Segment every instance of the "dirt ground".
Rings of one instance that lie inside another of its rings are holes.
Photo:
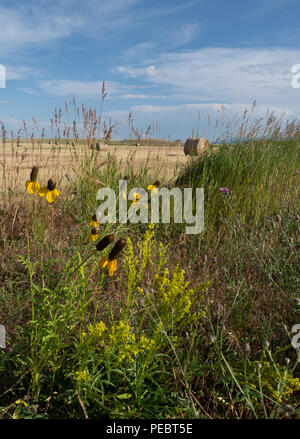
[[[186,163],[188,159],[184,154],[182,146],[168,146],[164,145],[146,146],[128,146],[124,145],[114,146],[109,145],[101,146],[100,152],[90,150],[84,145],[50,145],[46,142],[42,145],[28,143],[24,143],[18,147],[14,144],[8,142],[4,145],[0,145],[0,181],[1,186],[0,190],[1,196],[9,190],[22,189],[27,179],[29,179],[31,169],[35,165],[39,167],[39,181],[43,184],[51,177],[55,179],[62,187],[72,175],[80,171],[80,166],[84,161],[86,156],[93,154],[94,160],[100,165],[105,166],[104,162],[111,156],[122,171],[129,164],[135,172],[146,165],[151,176],[159,178],[163,181],[168,181],[179,171],[180,167]]]

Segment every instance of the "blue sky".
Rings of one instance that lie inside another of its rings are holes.
[[[293,88],[291,68],[294,64],[300,64],[300,28],[298,22],[300,14],[299,0],[254,0],[247,2],[232,0],[188,0],[184,2],[177,0],[50,0],[0,0],[0,62],[6,69],[6,88],[0,88],[0,120],[16,132],[25,119],[30,127],[33,116],[46,129],[55,108],[64,107],[64,101],[70,102],[74,93],[77,103],[100,109],[100,82],[106,80],[107,97],[104,104],[104,115],[119,123],[119,137],[126,137],[128,133],[125,122],[131,110],[137,128],[145,130],[153,121],[159,121],[161,137],[186,139],[198,127],[200,135],[213,135],[208,130],[207,114],[213,119],[223,112],[229,120],[250,107],[256,99],[256,114],[259,118],[269,109],[279,115],[284,112],[288,118],[299,118],[300,89]],[[200,109],[200,123],[197,117]]]

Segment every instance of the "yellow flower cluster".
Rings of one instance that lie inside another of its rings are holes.
[[[160,184],[158,181],[153,184],[148,185],[147,189],[146,189],[148,193],[158,194],[158,188]],[[132,206],[136,204],[141,198],[141,194],[137,193],[139,192],[134,192],[133,197],[134,195],[134,198],[131,204]],[[125,191],[123,196],[125,200],[126,197],[125,196]],[[148,204],[145,204],[145,208],[147,205]]]
[[[117,324],[112,325],[110,331],[102,321],[100,322],[93,325],[89,325],[89,331],[87,335],[86,331],[82,333],[82,343],[90,349],[97,349],[105,346],[105,350],[106,354],[113,354],[117,356],[118,362],[121,362],[126,359],[131,362],[134,362],[135,357],[140,353],[151,350],[155,344],[154,340],[152,340],[143,335],[137,341],[135,334],[133,334],[129,324],[121,321]],[[83,371],[79,372],[83,377],[79,379],[85,380],[84,379]]]
[[[89,330],[87,334],[87,332],[83,332],[81,333],[82,341],[85,345],[87,347],[92,350],[99,348],[102,348],[104,344],[104,340],[103,336],[107,328],[102,320],[100,322],[93,325],[91,323],[89,326]]]
[[[142,353],[145,351],[149,351],[153,348],[155,344],[154,340],[149,340],[146,336],[142,335],[139,340],[140,341],[136,340],[135,334],[130,333],[131,329],[127,323],[120,321],[118,325],[113,325],[111,329],[111,333],[109,335],[109,342],[108,351],[113,351],[117,353],[117,357],[119,362],[121,362],[126,359],[130,361],[130,362],[134,362],[135,357],[140,353]]]
[[[184,270],[179,268],[179,266],[176,266],[171,278],[172,279],[168,278],[169,274],[168,268],[165,268],[164,275],[159,281],[159,290],[161,294],[161,303],[168,307],[170,306],[174,307],[175,303],[178,310],[178,318],[181,319],[184,315],[189,313],[192,302],[191,297],[195,294],[195,290],[191,289],[188,289],[189,282],[185,282],[184,275]]]
[[[276,369],[272,363],[271,365],[268,361],[260,362],[261,366],[262,385],[264,392],[273,398],[280,403],[283,401],[287,400],[288,397],[295,392],[300,390],[300,378],[295,378],[288,372],[286,373],[281,365],[276,364]],[[282,380],[283,387],[279,393],[279,391],[281,386],[277,386],[280,380]],[[258,364],[259,362],[255,360],[254,364]]]
[[[250,365],[248,372],[249,379],[247,380],[247,384],[254,389],[258,390],[262,386],[262,392],[267,396],[273,399],[278,403],[287,402],[289,396],[295,392],[300,390],[300,378],[294,378],[290,372],[286,371],[284,367],[277,363],[273,364],[268,361],[252,361]],[[237,375],[243,383],[245,379],[244,371],[237,372]],[[257,401],[256,397],[252,398]]]
[[[151,262],[152,251],[154,244],[153,235],[154,237],[154,224],[150,223],[148,228],[144,236],[143,242],[136,244],[139,252],[139,257],[135,255],[133,249],[133,245],[130,239],[131,238],[127,238],[127,246],[124,260],[128,275],[128,297],[135,291],[137,287],[142,281],[144,277],[144,273],[146,268]]]
[[[87,369],[86,369],[79,371],[75,372],[75,379],[80,382],[86,382],[90,381],[91,378]]]
[[[103,334],[107,329],[107,328],[103,322],[104,321],[99,321],[101,322],[94,324],[96,325],[89,325],[90,335],[91,337],[96,338],[101,338]]]
[[[147,350],[151,350],[155,343],[155,341],[150,339],[149,339],[143,335],[142,335],[139,342],[139,348],[141,352]]]
[[[154,224],[150,224],[144,236],[142,243],[137,245],[138,253],[134,251],[133,246],[129,238],[127,240],[127,245],[124,262],[127,272],[128,279],[127,292],[127,306],[132,302],[137,290],[143,296],[147,307],[158,313],[166,330],[177,325],[183,324],[186,319],[198,319],[205,315],[204,309],[198,307],[192,315],[192,306],[197,304],[203,300],[203,292],[208,289],[210,282],[198,286],[193,289],[189,288],[189,283],[185,279],[185,272],[178,264],[170,275],[166,266],[168,262],[167,255],[167,248],[163,244],[155,245],[154,236]],[[146,289],[142,288],[143,280],[146,267],[152,264],[155,258],[157,261],[154,277],[151,284],[151,289]]]
[[[131,204],[132,205],[134,205],[140,200],[141,196],[141,195],[136,192],[134,192],[134,199]]]
[[[152,193],[157,194],[158,191],[157,186],[159,186],[159,182],[154,183],[156,184],[151,184],[147,187],[147,191],[150,192],[154,192]]]
[[[179,324],[187,316],[194,319],[201,317],[205,314],[204,310],[191,315],[191,309],[192,303],[203,299],[203,294],[197,295],[197,291],[205,291],[209,285],[209,283],[192,289],[189,288],[189,282],[185,281],[185,271],[177,265],[170,276],[168,268],[164,269],[163,276],[159,273],[155,275],[155,290],[157,290],[157,294],[160,305],[160,312],[161,318],[166,327],[170,325]]]

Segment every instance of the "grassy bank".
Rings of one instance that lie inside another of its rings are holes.
[[[199,235],[186,235],[184,224],[156,225],[110,224],[100,225],[96,242],[89,241],[90,219],[97,209],[96,193],[101,186],[117,189],[119,178],[129,175],[128,188],[146,187],[155,180],[144,166],[134,173],[129,164],[121,172],[113,159],[99,169],[90,157],[52,204],[37,194],[10,197],[9,204],[0,217],[0,244],[2,257],[0,268],[0,321],[7,329],[7,349],[0,349],[0,412],[3,417],[76,418],[80,417],[165,418],[266,418],[299,417],[300,374],[298,352],[291,344],[291,327],[300,322],[299,247],[300,206],[299,141],[296,137],[285,140],[280,139],[242,142],[231,145],[222,145],[215,152],[191,159],[171,183],[179,187],[203,187],[205,196],[205,230]],[[117,270],[110,277],[106,267],[100,268],[99,263],[122,238],[127,243],[117,257]],[[99,252],[96,243],[112,233],[115,241]],[[161,186],[167,185],[170,181],[161,181]]]

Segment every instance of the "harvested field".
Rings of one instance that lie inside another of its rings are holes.
[[[28,179],[33,163],[39,167],[41,181],[50,177],[48,176],[54,174],[62,186],[70,176],[76,174],[80,165],[89,157],[93,156],[97,164],[102,165],[109,157],[115,160],[120,169],[124,169],[128,164],[135,172],[146,164],[150,175],[166,180],[171,179],[188,160],[184,153],[182,146],[174,145],[155,145],[138,147],[131,145],[108,145],[102,146],[100,152],[89,149],[87,145],[83,144],[79,144],[74,147],[71,145],[49,145],[47,140],[42,145],[33,145],[30,143],[24,143],[19,147],[8,142],[0,147],[0,161],[2,165],[0,169],[0,175],[2,191],[6,191],[8,187],[12,189],[23,189],[24,185],[24,181]]]

